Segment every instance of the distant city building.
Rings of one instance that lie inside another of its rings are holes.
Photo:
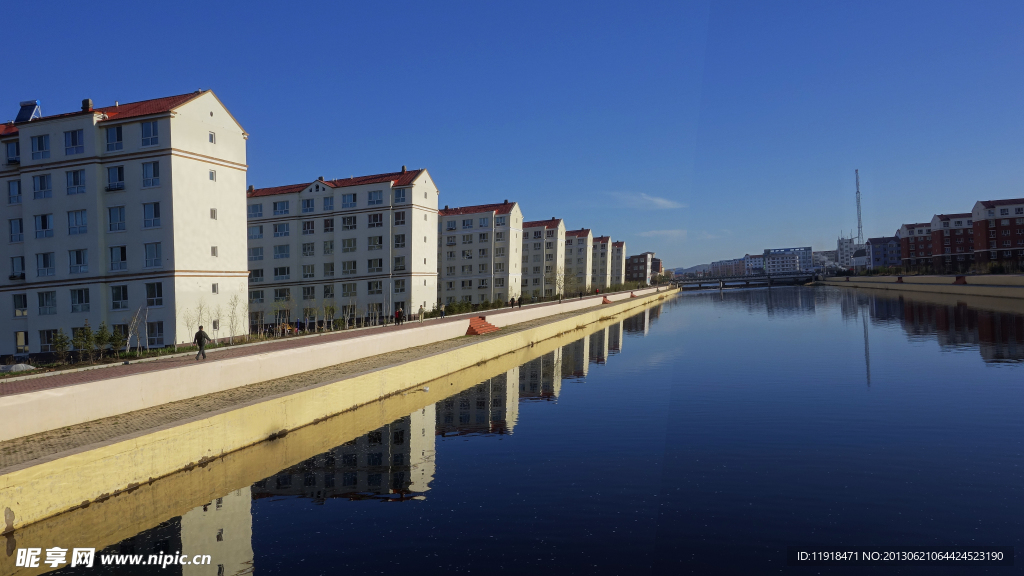
[[[867,266],[869,261],[868,250],[866,249],[859,249],[855,251],[852,259],[853,267],[856,269],[865,269]]]
[[[813,270],[812,249],[808,247],[767,249],[763,253],[765,271],[770,274],[790,272],[809,271]]]
[[[853,266],[853,255],[858,250],[866,249],[866,245],[857,243],[854,238],[846,238],[840,237],[837,241],[836,259],[835,261],[840,267],[849,268]]]
[[[866,244],[868,253],[867,269],[873,269],[887,267],[899,267],[901,263],[899,238],[894,236],[892,237],[887,237],[869,238]]]
[[[652,258],[652,275],[660,275],[664,274],[664,268],[662,260],[658,258]]]
[[[937,272],[948,273],[965,271],[974,263],[974,234],[973,215],[968,212],[958,214],[938,214],[933,217],[931,223],[932,237],[931,242],[934,247],[932,258],[932,269]]]
[[[744,259],[731,259],[712,262],[710,266],[710,271],[712,276],[741,276],[746,274],[745,267],[745,263]]]
[[[900,227],[898,235],[900,239],[902,266],[904,270],[931,270],[932,245],[933,241],[930,223],[914,223],[912,224],[905,224]]]
[[[561,219],[552,218],[548,220],[528,222],[523,224],[522,257],[522,294],[533,296],[553,296],[560,292],[564,294],[565,272],[564,268],[565,252],[565,225]]]
[[[436,301],[447,303],[462,301],[477,304],[485,301],[504,302],[513,297],[518,297],[521,292],[522,273],[520,251],[522,247],[523,217],[518,203],[506,200],[502,203],[450,208],[446,205],[438,214],[438,227],[436,232],[439,236],[436,274],[438,279]]]
[[[982,201],[977,201],[972,211],[975,242],[974,252],[976,261],[983,264],[991,262],[1015,262],[1024,263],[1024,198]]]
[[[632,282],[638,282],[649,283],[651,278],[654,252],[645,252],[639,255],[628,256],[626,267],[626,280]]]
[[[589,292],[591,287],[593,235],[590,229],[581,228],[581,230],[566,231],[565,269],[566,294],[576,293],[580,291]]]
[[[743,257],[744,274],[749,275],[758,275],[764,273],[764,254],[756,254],[754,255],[748,254]]]
[[[607,289],[611,284],[612,273],[611,240],[610,236],[593,237],[592,247],[591,280],[592,288]]]
[[[626,279],[626,246],[624,241],[617,241],[612,243],[611,268],[611,281],[612,285],[620,285],[624,283]]]
[[[812,260],[815,267],[824,267],[830,265],[837,265],[837,250],[832,250],[830,251],[816,251],[812,252]]]

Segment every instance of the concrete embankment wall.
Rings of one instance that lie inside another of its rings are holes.
[[[430,322],[396,333],[368,333],[361,337],[185,366],[167,370],[148,372],[29,393],[0,397],[0,441],[21,437],[252,384],[458,337],[465,336],[472,316],[487,316],[486,311],[447,322]],[[584,300],[566,301],[558,305],[530,307],[488,316],[489,321],[499,327],[601,305],[601,299],[591,298]],[[611,301],[630,299],[629,292],[609,295]],[[655,293],[655,287],[634,292],[638,296]]]
[[[836,277],[827,279],[826,284],[848,287],[856,287],[913,292],[967,295],[1006,298],[1024,298],[1024,275],[969,275],[965,276],[903,276],[900,283],[897,276],[851,277]],[[963,283],[955,283],[958,278],[962,278]]]
[[[196,465],[202,466],[223,455],[263,441],[281,431],[289,431],[402,392],[422,387],[422,383],[513,353],[550,338],[581,329],[611,316],[649,305],[674,294],[674,290],[631,299],[583,312],[575,316],[530,329],[481,340],[468,339],[466,345],[437,355],[255,401],[189,421],[159,428],[128,437],[92,445],[68,454],[60,454],[0,471],[0,510],[4,515],[4,531],[10,531],[72,509],[82,504],[105,500],[112,494],[126,490],[133,490],[153,480]]]

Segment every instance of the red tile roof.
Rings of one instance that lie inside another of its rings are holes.
[[[1024,203],[1024,198],[1020,198],[1016,199],[993,200],[985,201],[980,201],[981,204],[987,208],[1005,205],[1020,204]]]
[[[541,227],[557,229],[559,225],[562,221],[562,219],[551,218],[553,219],[548,220],[525,222],[523,224],[523,228],[537,227]]]
[[[94,109],[90,111],[78,111],[47,116],[19,124],[33,123],[48,120],[87,114],[107,114],[107,120],[118,120],[135,117],[164,113],[168,112],[200,96],[209,91],[197,91],[191,93],[165,97],[137,102],[121,104],[117,106],[110,106]]]
[[[459,215],[487,212],[493,212],[497,214],[509,214],[517,202],[508,202],[507,199],[504,203],[498,204],[490,204],[451,208],[446,207],[438,211],[440,216]]]
[[[953,218],[968,218],[972,217],[972,213],[965,213],[961,214],[939,214],[935,216],[944,222]]]
[[[930,222],[926,223],[906,224],[902,225],[910,228],[921,227],[929,227],[931,226]]]
[[[323,181],[324,185],[333,188],[340,188],[363,185],[389,183],[394,187],[409,186],[424,170],[419,168],[418,170],[408,170],[404,172],[397,172]],[[310,182],[258,189],[247,193],[248,198],[297,193],[316,182],[315,180]]]
[[[18,128],[12,123],[8,123],[0,125],[0,137],[5,136],[13,135],[18,133]]]
[[[566,232],[566,236],[581,237],[579,236],[586,237],[591,233],[591,229],[583,229]]]
[[[593,238],[593,242],[596,243],[609,243],[610,241],[610,237],[608,236],[599,236],[601,237],[597,237]]]
[[[623,247],[624,245],[624,241],[616,241],[618,242],[613,242],[613,246],[616,247]]]

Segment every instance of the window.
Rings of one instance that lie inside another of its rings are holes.
[[[248,239],[263,239],[263,225],[256,225],[254,226],[248,226]]]
[[[301,204],[301,209],[302,213],[310,213],[314,212],[315,208],[314,203],[314,199],[311,198],[307,199],[302,199]]]
[[[273,203],[273,215],[289,215],[289,201],[280,201]]]
[[[395,281],[395,293],[406,293],[406,280],[400,279]]]
[[[302,265],[302,278],[306,279],[315,278],[315,272],[314,270],[315,266],[310,264],[311,265]]]
[[[263,247],[252,247],[248,249],[248,261],[259,261],[263,260]]]
[[[334,252],[334,240],[328,240],[323,242],[323,255],[332,255]]]
[[[505,282],[504,278],[496,278],[495,281],[495,287],[504,287],[505,283]]]
[[[285,302],[291,300],[289,288],[280,288],[274,290],[274,302]]]
[[[356,216],[349,216],[347,217],[342,217],[342,230],[355,230],[357,226],[356,223]]]
[[[473,227],[473,220],[471,219],[463,219],[462,222],[462,228],[465,229],[472,229]]]
[[[28,299],[26,294],[13,294],[13,301],[15,313],[15,317],[20,317],[27,316],[27,303]]]
[[[160,211],[160,202],[154,202],[152,203],[147,203],[143,204],[144,210],[144,223],[143,228],[153,228],[161,226]]]
[[[158,128],[157,121],[142,122],[142,137],[141,146],[153,146],[158,144]]]
[[[6,150],[7,164],[20,164],[20,144],[17,140],[6,144]]]
[[[474,241],[473,240],[472,234],[463,234],[462,237],[462,243],[465,244],[470,244]]]
[[[315,287],[311,286],[302,287],[302,300],[315,300]]]
[[[379,191],[370,191],[368,194],[368,206],[381,205],[382,203],[382,191],[378,190]]]
[[[394,257],[394,267],[393,271],[397,272],[398,271],[404,271],[406,268],[406,258],[403,256]]]
[[[999,211],[999,212],[1001,216],[1010,214],[1009,213],[1009,209],[1007,208],[1001,208]]]
[[[504,232],[496,232],[495,235],[495,241],[498,242],[502,242],[504,239]]]
[[[43,174],[41,175],[33,176],[33,199],[52,198],[52,183],[50,174]]]
[[[209,170],[208,175],[210,181],[214,181],[214,183],[217,179],[216,172],[215,170]]]
[[[143,182],[142,186],[145,188],[159,186],[160,182],[160,175],[159,164],[158,160],[153,162],[149,162],[143,163]]]
[[[124,190],[124,170],[123,166],[113,166],[107,168],[107,175],[108,183],[106,189],[108,191]]]
[[[323,299],[334,299],[334,285],[323,285]]]
[[[70,195],[81,194],[85,193],[85,171],[83,170],[66,171],[67,194]]]
[[[247,205],[247,218],[257,218],[262,217],[263,213],[262,208],[262,203],[258,204]]]
[[[478,282],[478,288],[482,288],[481,289],[490,287],[489,286],[489,279],[479,279]],[[536,283],[536,278],[535,281]]]
[[[71,155],[82,154],[84,151],[84,133],[82,129],[78,129],[80,130],[64,131],[65,141],[65,155]]]
[[[161,320],[154,322],[147,322],[147,342],[149,347],[162,347],[164,344],[164,324]]]
[[[395,234],[395,243],[394,248],[406,248],[406,238],[405,234]]]
[[[162,289],[162,282],[157,282],[155,283],[146,283],[145,286],[146,292],[147,306],[163,306]]]
[[[122,205],[118,207],[112,207],[108,208],[108,232],[117,232],[126,230],[125,219],[125,209]]]
[[[216,136],[214,132],[209,132],[208,139],[209,143],[214,144],[216,144]]]
[[[357,195],[353,193],[354,194],[342,194],[342,208],[355,208],[357,205]]]
[[[342,297],[356,297],[356,283],[343,283],[342,286]]]
[[[377,213],[379,214],[368,214],[368,228],[382,227],[383,223],[383,214]]]
[[[264,279],[264,274],[263,269],[254,269],[249,271],[249,282],[262,282]]]
[[[69,255],[70,273],[74,274],[79,273],[88,273],[87,250],[83,249],[78,250],[73,250],[69,251]]]
[[[22,203],[21,184],[20,180],[8,181],[8,203],[13,205]]]
[[[463,250],[462,253],[462,258],[465,259],[471,259],[473,258],[471,250]]]
[[[447,250],[446,255],[447,260],[452,260],[456,259],[456,252],[454,251],[448,251]]]
[[[56,314],[56,291],[46,291],[37,293],[38,303],[38,311],[39,315],[51,315]]]
[[[109,247],[110,267],[110,271],[119,271],[127,269],[127,253],[126,246],[114,246]]]
[[[302,235],[310,235],[315,232],[314,221],[312,220],[302,221]]]
[[[32,158],[34,160],[50,158],[49,143],[49,135],[31,136]]]
[[[334,273],[335,267],[333,262],[323,263],[323,277],[330,278],[334,277]]]
[[[290,245],[287,244],[283,245],[274,245],[274,259],[285,259],[290,257]]]
[[[314,243],[310,242],[311,243],[302,243],[302,256],[315,256],[315,250]]]
[[[367,250],[381,250],[383,246],[382,236],[372,236],[367,238]]]
[[[218,220],[218,212],[216,208],[211,208],[210,211],[210,218],[214,220]]]
[[[482,228],[487,228],[489,225],[490,219],[488,218],[480,218],[479,221],[479,226]]]
[[[367,259],[367,273],[378,273],[382,272],[383,268],[383,259],[378,258],[376,259]]]
[[[489,268],[488,264],[484,263],[478,265],[478,273],[489,273]]]
[[[503,247],[498,247],[496,248],[495,249],[495,257],[501,257],[505,256],[505,248]]]
[[[334,210],[334,196],[327,196],[323,198],[323,211],[330,211]]]
[[[68,211],[68,234],[70,235],[85,234],[87,231],[86,216],[86,210]]]
[[[342,264],[342,275],[352,275],[356,274],[356,261],[343,261]]]
[[[23,241],[24,232],[23,227],[23,220],[19,218],[9,220],[10,242],[14,243]]]
[[[356,252],[356,238],[350,238],[348,239],[342,239],[342,253]]]
[[[495,272],[504,272],[504,263],[495,263],[494,266]]]
[[[406,197],[407,189],[402,188],[400,189],[394,189],[394,203],[406,203]]]
[[[73,313],[78,312],[87,312],[90,310],[89,297],[89,289],[70,289],[71,299],[71,310]]]
[[[36,254],[37,258],[37,276],[43,277],[46,276],[53,276],[55,272],[55,258],[54,253],[50,252],[51,253],[42,253]]]
[[[454,221],[449,221],[447,222],[446,223],[446,230],[450,230],[448,231],[455,230],[457,227],[457,223]]]
[[[404,226],[406,223],[406,215],[405,211],[399,211],[394,213],[394,219],[395,217],[394,226]]]
[[[116,127],[110,127],[106,128],[106,149],[108,152],[122,150],[123,148],[122,129],[121,125]]]
[[[157,242],[155,243],[148,243],[144,244],[145,252],[145,267],[149,268],[162,266],[162,254],[161,243]]]
[[[40,340],[40,352],[54,352],[55,350],[53,342],[57,334],[57,330],[49,330],[39,330]]]
[[[377,295],[382,294],[382,281],[369,281],[367,284],[367,295]]]
[[[323,224],[323,231],[326,233],[334,233],[334,218],[327,218],[329,219],[324,219]]]
[[[43,215],[37,215],[34,217],[35,221],[35,237],[38,238],[53,237],[53,218],[52,214],[45,214]]]
[[[262,304],[264,301],[264,290],[249,290],[249,304]]]
[[[274,267],[274,280],[290,280],[290,267]]]
[[[478,250],[478,256],[481,258],[486,258],[487,256],[487,249],[483,248]]]

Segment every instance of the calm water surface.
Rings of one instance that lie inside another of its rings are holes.
[[[1014,568],[795,569],[784,566],[788,545],[1012,545],[1024,551],[1024,320],[1011,301],[982,303],[827,288],[775,288],[686,294],[489,379],[376,430],[240,489],[107,549],[142,553],[160,550],[212,553],[215,566],[185,569],[184,574],[246,573],[271,574],[635,574],[658,570],[695,574],[846,573],[956,574],[1016,572]]]

